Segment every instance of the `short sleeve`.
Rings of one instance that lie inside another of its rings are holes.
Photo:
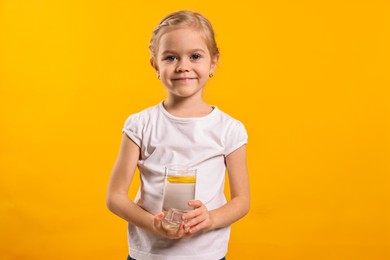
[[[240,121],[236,120],[235,120],[230,124],[229,125],[224,137],[225,141],[225,156],[226,156],[247,143],[248,139],[247,131],[246,130],[244,126]]]
[[[142,121],[140,117],[140,114],[135,114],[130,116],[129,116],[125,122],[122,132],[126,134],[132,141],[140,147],[141,147],[142,133],[142,129],[143,129],[142,125]]]

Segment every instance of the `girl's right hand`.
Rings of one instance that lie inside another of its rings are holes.
[[[165,212],[161,212],[160,214],[154,216],[154,229],[157,233],[158,234],[164,237],[172,239],[179,239],[181,238],[190,236],[191,234],[187,232],[185,232],[184,228],[184,224],[181,224],[178,230],[176,231],[168,230],[164,229],[162,225],[162,221],[164,218],[166,213]]]

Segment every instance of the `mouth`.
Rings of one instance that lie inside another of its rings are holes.
[[[171,80],[176,81],[187,81],[196,79],[197,78],[185,77],[182,77],[178,78],[174,78]]]

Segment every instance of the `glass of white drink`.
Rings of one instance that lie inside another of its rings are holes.
[[[196,169],[188,167],[180,166],[171,166],[165,168],[165,183],[163,203],[163,210],[168,211],[171,209],[176,209],[183,213],[187,211],[194,209],[188,205],[188,200],[195,200],[196,174]],[[175,221],[178,223],[173,223],[173,227],[176,225],[176,229],[180,226],[180,222]],[[165,221],[166,227],[170,220],[166,217]]]

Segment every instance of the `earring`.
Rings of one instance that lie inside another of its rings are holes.
[[[161,73],[157,72],[157,76],[160,81],[160,74]]]
[[[214,75],[215,74],[211,73],[209,74],[209,78],[212,78]]]

